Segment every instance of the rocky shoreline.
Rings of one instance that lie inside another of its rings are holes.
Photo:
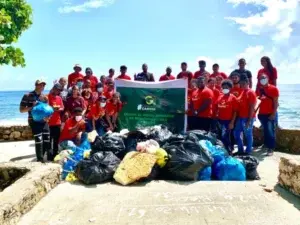
[[[13,126],[0,126],[0,142],[15,141],[20,141],[29,140],[33,139],[33,136],[30,127],[26,125],[17,125]]]

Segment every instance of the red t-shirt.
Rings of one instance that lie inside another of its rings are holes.
[[[119,112],[121,109],[122,108],[122,104],[118,103],[119,104],[114,104],[110,101],[108,101],[106,105],[106,113],[108,116],[112,116]]]
[[[81,125],[76,132],[72,133],[71,131],[70,133],[70,128],[73,128],[77,123],[74,118],[69,118],[66,122],[60,136],[59,142],[65,141],[67,140],[71,140],[75,138],[79,132],[81,132],[85,130],[85,124]]]
[[[86,76],[84,77],[84,81],[85,83],[88,79],[91,83],[91,87],[92,91],[96,91],[96,86],[98,83],[98,78],[95,76],[92,75],[88,77],[89,76]]]
[[[216,73],[211,74],[210,77],[211,78],[222,77],[222,79],[227,79],[227,75],[226,74],[222,72],[217,72],[219,73],[214,74]]]
[[[79,107],[83,109],[84,111],[86,108],[85,102],[83,98],[83,97],[80,96],[76,98],[73,98],[72,96],[68,98],[67,99],[66,104],[66,108],[72,115],[72,111],[76,108]]]
[[[202,76],[206,74],[209,76],[210,76],[210,73],[206,71],[198,71],[194,73],[194,79],[197,79]]]
[[[76,72],[72,73],[68,76],[68,88],[73,86],[77,84],[76,83],[79,78],[84,79],[84,76],[80,73],[74,73]]]
[[[198,113],[198,117],[211,118],[213,114],[212,109],[213,104],[213,100],[214,96],[213,91],[206,87],[203,89],[195,89],[190,92],[190,101],[192,105],[193,103],[193,109],[197,111],[203,103],[206,100],[210,99],[211,101],[211,102],[207,109],[204,111]],[[189,115],[192,116],[194,115],[193,112],[189,112]]]
[[[268,84],[270,85],[260,88],[262,89],[257,89],[256,93],[258,97],[260,97],[261,102],[260,105],[259,114],[265,115],[274,113],[274,107],[273,102],[274,98],[278,98],[279,96],[279,92],[278,88],[273,85]]]
[[[97,102],[92,105],[90,110],[86,117],[89,119],[93,119],[94,117],[97,118],[103,118],[101,117],[105,116],[105,112],[106,110],[104,106],[103,108],[99,106],[101,105],[99,104],[101,103]]]
[[[242,87],[241,89],[238,85],[236,86],[235,86],[231,89],[230,93],[234,95],[234,96],[238,98],[242,93],[243,91]]]
[[[192,107],[189,106],[193,105],[193,107],[191,108],[195,109],[195,110],[199,108],[200,107],[199,103],[200,105],[199,94],[199,89],[197,88],[193,89],[189,89],[188,94],[188,99],[189,109]],[[190,110],[189,110],[188,115],[190,116],[194,116],[194,112]]]
[[[114,91],[114,90],[109,91],[106,87],[106,90],[103,91],[103,95],[108,99],[111,99],[113,97]]]
[[[131,77],[127,75],[119,75],[116,79],[130,80],[131,80]]]
[[[159,80],[160,81],[166,81],[171,80],[175,80],[175,77],[173,75],[169,75],[169,76],[165,74],[166,75],[162,75]]]
[[[268,76],[269,80],[269,84],[274,85],[276,80],[277,80],[278,77],[277,70],[274,66],[273,68],[273,76],[271,76],[270,72],[264,68],[263,68],[258,71],[258,75],[257,77],[258,81],[257,86],[261,86],[259,82],[260,76],[264,74]]]
[[[183,71],[181,72],[177,75],[177,79],[182,79],[187,78],[190,82],[193,78],[193,74],[189,71]]]
[[[212,89],[214,97],[213,98],[213,115],[215,116],[216,115],[217,101],[220,95],[220,91],[218,89],[214,88],[215,89]]]
[[[237,98],[232,94],[228,95],[222,95],[218,98],[217,103],[217,107],[218,115],[217,115],[219,120],[232,120],[233,114],[236,110],[237,112],[238,103]]]
[[[238,113],[240,118],[248,118],[249,116],[249,106],[250,104],[254,104],[255,105],[257,100],[256,99],[256,95],[254,91],[250,89],[245,89],[247,90],[244,90],[238,99]],[[255,112],[254,112],[252,117],[254,118],[255,116]]]
[[[53,107],[54,108],[59,108],[63,110],[64,108],[63,102],[61,97],[59,96],[55,96],[51,94],[49,94],[48,97],[48,101],[49,105]],[[54,112],[51,116],[48,123],[50,127],[51,126],[57,126],[61,125],[61,111],[54,111]]]

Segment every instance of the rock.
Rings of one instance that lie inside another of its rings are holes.
[[[10,139],[9,138],[9,136],[7,135],[3,135],[3,139],[6,140]]]
[[[5,130],[4,133],[6,135],[10,134],[12,132],[9,130]]]
[[[15,127],[13,125],[10,129],[11,131],[15,131]]]

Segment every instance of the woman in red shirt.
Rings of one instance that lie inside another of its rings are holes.
[[[222,93],[218,99],[217,101],[216,114],[219,123],[221,127],[221,139],[225,147],[229,153],[230,154],[232,154],[233,150],[233,143],[231,143],[231,131],[233,130],[237,112],[237,105],[238,107],[237,98],[230,92],[233,86],[233,85],[232,81],[228,80],[224,80],[221,85],[222,89]]]
[[[273,66],[269,57],[265,56],[261,58],[261,65],[264,67],[258,71],[258,75],[257,78],[258,82],[257,84],[257,88],[261,86],[260,82],[259,81],[261,76],[264,74],[268,76],[269,84],[276,86],[277,86],[277,77],[278,79],[277,69]]]
[[[65,109],[65,117],[69,118],[73,113],[73,110],[78,107],[83,109],[83,113],[82,113],[84,116],[86,109],[85,102],[83,98],[80,95],[78,86],[73,86],[72,88],[72,92],[70,97],[68,97],[66,102]]]
[[[120,93],[117,92],[113,94],[111,99],[107,101],[106,107],[105,109],[106,115],[106,119],[108,123],[109,127],[108,130],[113,131],[115,131],[117,127],[117,125],[118,113],[120,112],[122,105],[122,104],[120,100]]]
[[[95,94],[94,96],[91,89],[86,89],[82,92],[82,96],[83,98],[85,103],[86,113],[87,114],[91,109],[91,107],[97,99],[97,97]]]

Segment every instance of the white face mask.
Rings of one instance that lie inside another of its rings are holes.
[[[264,78],[265,79],[261,79],[260,82],[262,85],[266,85],[268,83],[268,79]]]
[[[99,92],[103,92],[103,88],[97,88],[98,93]]]
[[[223,94],[227,94],[231,91],[229,89],[222,89]]]
[[[77,85],[80,89],[83,85],[83,82],[78,82]]]
[[[100,105],[102,108],[106,106],[106,102],[101,102]]]
[[[75,116],[75,120],[78,122],[82,120],[82,116]]]

